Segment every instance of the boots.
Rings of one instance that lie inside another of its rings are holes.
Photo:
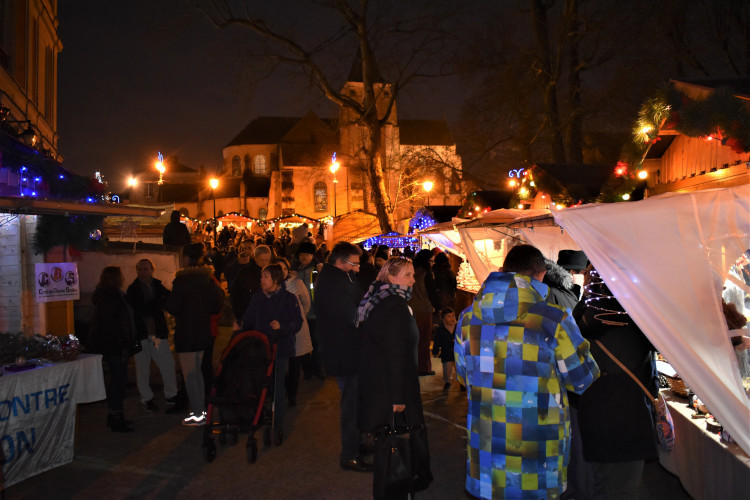
[[[134,429],[128,426],[130,422],[124,419],[124,412],[116,412],[112,413],[109,413],[107,417],[107,424],[110,428],[112,432],[116,432],[129,433],[134,431]]]

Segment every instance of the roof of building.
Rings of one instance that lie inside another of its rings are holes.
[[[233,139],[224,147],[252,144],[276,144],[280,143],[286,134],[300,121],[300,117],[271,117],[263,116],[254,119]]]
[[[399,119],[398,121],[400,140],[401,145],[435,145],[450,146],[455,144],[455,141],[449,130],[445,120],[405,119]]]
[[[361,83],[363,82],[362,63],[362,54],[361,49],[362,48],[358,47],[348,78],[347,82],[354,82]],[[382,77],[380,73],[379,68],[375,62],[375,83],[385,83],[385,81]]]

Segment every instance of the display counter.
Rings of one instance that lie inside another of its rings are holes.
[[[106,399],[103,376],[101,355],[81,355],[77,360],[64,362],[46,362],[37,368],[18,372],[5,372],[0,378],[0,447],[3,469],[2,486],[7,487],[39,473],[71,462],[73,458],[76,410],[76,404]]]
[[[688,400],[674,395],[670,390],[662,390],[667,399],[675,430],[675,445],[672,452],[659,451],[659,460],[662,466],[678,477],[686,491],[695,499],[731,499],[750,498],[750,457],[735,443],[729,444],[721,441],[719,435],[707,431],[705,418],[692,419],[693,411],[688,405]]]

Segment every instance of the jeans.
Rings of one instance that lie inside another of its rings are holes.
[[[276,360],[274,384],[274,422],[273,426],[275,430],[283,430],[283,425],[286,409],[286,393],[285,382],[287,367],[289,363],[289,358],[277,356]]]
[[[141,400],[144,403],[152,399],[154,395],[150,385],[150,374],[151,360],[153,360],[157,366],[162,378],[165,398],[172,398],[176,396],[177,392],[177,384],[174,357],[170,349],[169,343],[167,339],[158,339],[158,348],[152,341],[144,338],[141,342],[142,350],[134,355],[136,371],[136,381]]]
[[[342,445],[341,460],[348,461],[358,457],[359,453],[360,435],[357,416],[358,412],[357,404],[358,400],[357,395],[357,374],[337,377],[338,386],[341,392],[340,411],[340,418],[341,440]]]
[[[125,389],[127,381],[127,371],[129,359],[129,355],[126,351],[122,353],[114,355],[103,355],[103,360],[107,363],[110,376],[110,383],[107,392],[107,398],[108,408],[110,412],[122,412]]]
[[[185,352],[178,353],[178,357],[182,371],[187,395],[189,401],[190,411],[199,416],[205,409],[205,390],[203,377],[201,371],[201,366],[203,355],[203,351]]]

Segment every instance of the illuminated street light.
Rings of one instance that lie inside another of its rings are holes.
[[[334,152],[332,156],[332,162],[329,168],[330,171],[333,175],[334,199],[334,217],[337,217],[337,185],[338,181],[336,177],[336,172],[339,170],[340,166],[336,159],[336,153]]]
[[[427,193],[426,198],[426,204],[429,205],[429,199],[430,193],[434,186],[433,182],[429,180],[427,180],[422,183],[423,190]]]
[[[128,187],[132,188],[136,186],[137,184],[137,179],[131,176],[128,180],[127,183]]]
[[[163,184],[163,176],[165,172],[166,168],[165,168],[163,159],[163,155],[159,152],[158,155],[158,159],[155,165],[156,170],[159,172],[159,177],[158,184],[161,185]]]
[[[648,175],[647,171],[643,170],[642,170],[638,172],[638,178],[641,179],[645,179],[649,176]]]
[[[212,190],[213,210],[213,219],[212,223],[213,231],[213,242],[214,248],[216,245],[217,238],[216,227],[216,208],[215,195],[215,191],[219,184],[219,180],[216,178],[212,178],[209,180],[209,184]]]

